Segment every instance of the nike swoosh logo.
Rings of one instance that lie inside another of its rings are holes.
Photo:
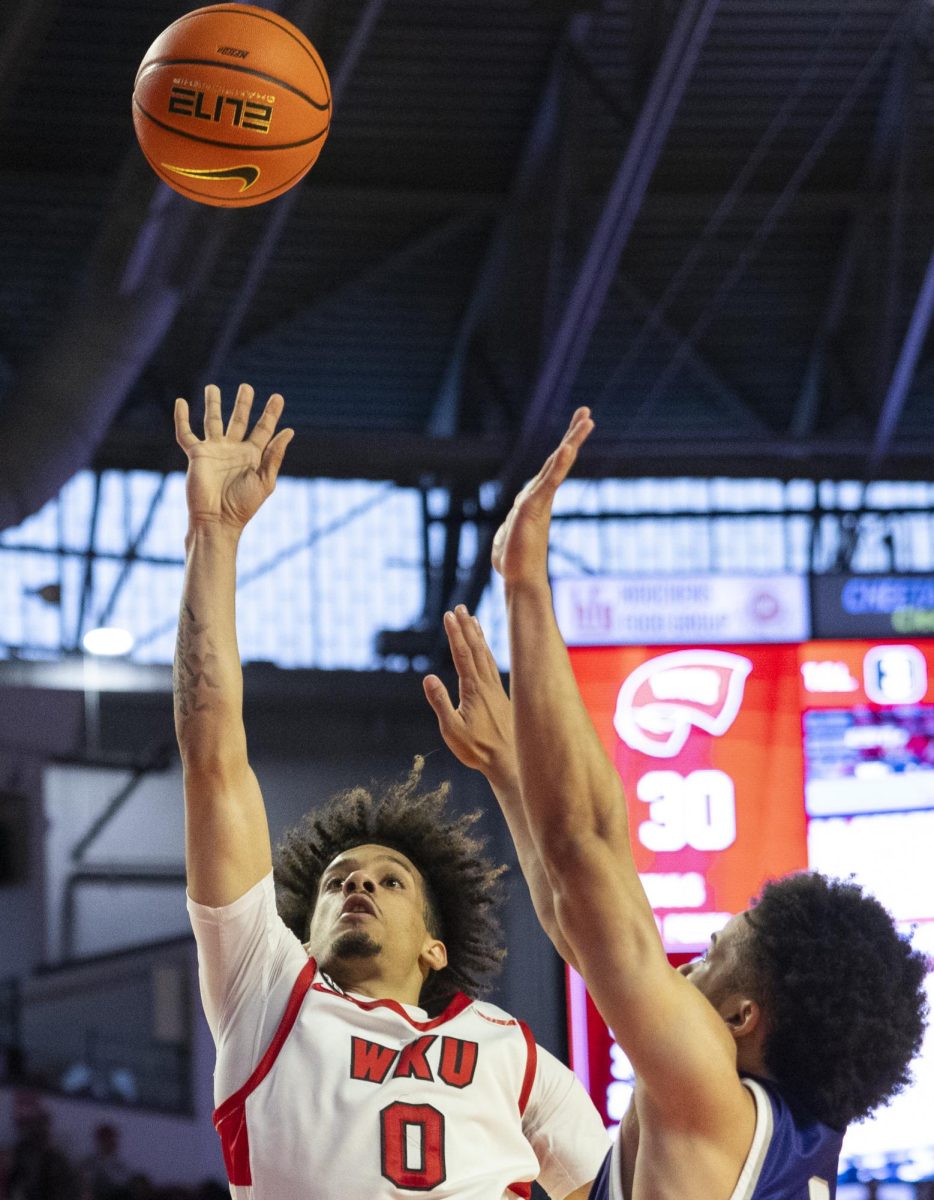
[[[185,168],[163,163],[163,168],[186,177],[209,180],[238,179],[242,181],[240,192],[244,192],[257,181],[261,173],[258,167],[251,165],[246,165],[223,169],[203,169]]]

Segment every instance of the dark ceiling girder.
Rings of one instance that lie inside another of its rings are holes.
[[[154,185],[152,175],[134,146],[115,197],[112,214],[92,257],[87,279],[39,356],[7,389],[12,398],[0,423],[0,529],[17,524],[57,493],[70,476],[90,461],[116,415],[182,308],[183,302],[211,270],[211,260],[221,251],[226,225],[215,211],[189,202],[162,184]],[[343,89],[385,0],[368,0],[333,79],[335,96]],[[294,191],[281,200],[270,223],[274,229],[258,245],[241,297],[245,304],[261,275],[295,196]],[[214,360],[223,356],[238,330],[245,308],[235,307],[216,345]]]
[[[513,494],[532,468],[541,446],[551,436],[555,415],[567,405],[578,372],[670,128],[717,11],[719,0],[684,0],[603,206],[555,333],[531,389],[516,442],[497,480],[501,502],[511,503]],[[476,558],[470,574],[450,603],[463,602],[474,611],[490,574],[489,556],[499,512],[481,529]]]
[[[875,476],[886,457],[911,384],[922,348],[934,314],[934,251],[932,251],[905,335],[882,406],[865,474],[871,478]]]
[[[615,398],[620,391],[630,370],[649,340],[656,322],[664,318],[718,235],[746,198],[747,190],[780,136],[787,128],[795,111],[812,85],[827,57],[831,54],[851,14],[851,9],[843,4],[828,36],[822,40],[796,80],[795,84],[769,122],[726,192],[717,200],[700,233],[684,256],[656,302],[649,317],[631,341],[594,402],[596,411]],[[695,349],[682,337],[678,350],[688,362]]]
[[[874,353],[869,360],[872,370],[867,372],[871,380],[869,414],[878,418],[894,371],[897,352],[898,330],[903,309],[903,288],[906,262],[907,206],[912,170],[916,51],[911,27],[905,26],[893,68],[898,109],[896,155],[889,193],[890,200],[884,283],[880,290],[882,298],[874,337],[866,340],[873,344]]]
[[[450,242],[488,219],[486,207],[480,206],[473,209],[466,207],[443,217],[391,249],[384,257],[368,263],[360,273],[341,281],[339,285],[309,300],[265,326],[257,322],[251,322],[251,337],[241,339],[239,348],[246,350],[282,335],[295,323],[308,321],[315,313],[323,312],[379,285],[414,263],[439,251]]]
[[[689,82],[717,10],[720,0],[688,0],[682,5],[604,205],[549,351],[533,384],[514,454],[516,463],[510,478],[501,481],[509,485],[530,466],[529,458],[549,435],[550,418],[565,405],[604,303],[677,110]]]
[[[687,354],[707,332],[719,313],[726,299],[758,255],[780,219],[786,215],[792,201],[834,137],[850,115],[857,101],[871,81],[900,35],[908,9],[902,9],[893,19],[885,35],[876,46],[872,54],[819,132],[745,247],[685,336],[682,344],[671,358],[633,414],[630,426],[635,429],[642,417],[651,412],[665,394],[680,370]]]
[[[643,473],[666,478],[709,475],[711,462],[717,462],[717,474],[822,479],[860,479],[866,475],[867,440],[843,434],[804,441],[789,437],[731,437],[703,433],[679,439],[654,439],[644,436],[619,438],[601,431],[575,466],[575,475],[590,478],[617,477],[634,478]],[[510,449],[501,436],[470,434],[441,439],[410,432],[321,431],[312,438],[295,439],[289,449],[288,474],[293,477],[387,480],[406,487],[418,487],[429,481],[469,485],[496,479],[504,469]],[[97,462],[99,469],[170,471],[180,470],[177,454],[164,436],[129,430],[106,445]],[[934,437],[927,441],[903,437],[890,442],[886,460],[895,479],[929,479],[934,450]]]
[[[40,354],[11,382],[0,428],[0,529],[16,525],[54,496],[75,471],[89,464],[114,417],[177,314],[185,293],[188,274],[206,238],[205,212],[160,184],[154,186],[151,171],[136,150],[127,162],[110,217],[91,256],[86,276]]]
[[[301,194],[304,180],[271,204],[264,228],[250,257],[242,280],[237,290],[235,303],[229,308],[225,321],[217,333],[209,356],[199,371],[199,386],[214,379],[223,367],[237,340],[258,287],[270,263],[288,220]],[[336,69],[331,76],[332,110],[336,110],[387,0],[367,0]],[[289,17],[302,28],[305,23],[290,10]],[[306,3],[302,8],[310,8],[312,4]]]
[[[481,322],[491,319],[492,304],[510,266],[521,252],[517,244],[522,222],[534,206],[548,163],[554,159],[566,96],[569,47],[583,38],[592,21],[590,14],[574,13],[563,26],[553,49],[542,89],[505,200],[490,235],[437,390],[427,426],[429,436],[453,438],[463,435],[463,412],[469,402],[464,371]],[[394,646],[412,645],[416,652],[431,650],[441,626],[441,615],[457,585],[462,530],[465,520],[475,515],[477,507],[477,480],[467,482],[447,479],[448,513],[444,522],[437,522],[444,544],[440,555],[429,555],[430,538],[425,541],[425,599],[422,615],[413,631],[383,631],[376,644],[380,654],[392,654]],[[520,325],[526,328],[534,322],[530,311],[523,322],[514,324],[514,337],[520,337]],[[560,188],[553,184],[551,192],[553,207]]]
[[[870,246],[869,227],[874,217],[889,214],[889,197],[880,185],[895,153],[904,121],[905,75],[898,55],[888,77],[878,108],[871,146],[846,231],[842,239],[827,292],[825,308],[814,336],[788,432],[795,438],[806,438],[812,435],[817,425],[824,388],[830,348],[840,331],[860,260]],[[880,210],[879,201],[884,199],[885,207]]]
[[[583,19],[578,15],[565,28],[554,50],[545,81],[505,202],[493,229],[474,281],[434,403],[427,427],[429,434],[437,436],[453,436],[459,427],[459,413],[463,396],[463,370],[470,343],[506,268],[509,247],[546,158],[553,146],[560,116],[562,81],[566,66],[570,30]]]
[[[724,410],[728,410],[750,432],[758,428],[764,435],[769,432],[766,425],[755,412],[751,404],[738,393],[696,349],[690,348],[686,353],[686,362],[696,377],[715,394]],[[617,285],[626,303],[635,309],[649,330],[655,332],[674,349],[683,344],[683,335],[664,318],[658,305],[653,304],[627,276],[623,274],[618,279]]]

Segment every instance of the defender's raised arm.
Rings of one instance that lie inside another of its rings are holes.
[[[186,567],[174,663],[174,710],[176,731],[184,769],[188,887],[193,900],[213,907],[229,904],[269,872],[271,865],[269,836],[260,788],[248,762],[242,714],[242,676],[235,627],[236,554],[241,531],[273,490],[292,430],[275,431],[283,408],[282,396],[272,395],[250,434],[246,436],[254,390],[242,384],[225,431],[219,389],[211,384],[205,390],[204,438],[192,433],[187,402],[177,399],[175,415],[176,438],[189,459],[186,486],[189,524],[186,539]]]
[[[632,856],[626,805],[621,783],[583,703],[554,614],[547,567],[550,518],[554,497],[593,427],[588,408],[576,411],[562,442],[518,497],[494,542],[493,563],[505,580],[512,664],[511,682],[521,793],[529,828],[552,888],[557,925],[576,958],[595,1002],[631,1059],[665,1124],[673,1123],[718,1139],[725,1127],[739,1128],[741,1138],[752,1116],[737,1075],[735,1050],[726,1026],[709,1003],[668,962]]]

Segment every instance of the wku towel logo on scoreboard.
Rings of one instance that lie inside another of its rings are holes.
[[[654,757],[669,758],[678,754],[684,746],[692,728],[696,727],[713,736],[721,736],[730,728],[738,713],[743,697],[745,682],[753,665],[746,657],[718,650],[683,650],[657,656],[640,665],[625,680],[619,690],[613,724],[620,739],[631,748]]]

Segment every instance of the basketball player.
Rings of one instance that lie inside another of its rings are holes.
[[[899,935],[886,911],[856,885],[805,872],[767,884],[757,905],[731,919],[700,960],[676,971],[669,964],[633,861],[621,782],[583,705],[554,616],[546,568],[552,500],[593,426],[588,409],[578,409],[561,444],[518,497],[494,543],[493,564],[504,577],[509,620],[515,736],[512,749],[512,716],[478,624],[462,608],[444,618],[462,688],[456,711],[439,679],[429,675],[424,686],[449,746],[466,762],[486,772],[505,811],[543,923],[564,955],[579,968],[604,1018],[635,1067],[635,1096],[591,1193],[594,1200],[824,1200],[833,1196],[843,1130],[903,1089],[924,1031],[926,960]]]
[[[492,907],[498,871],[479,855],[469,818],[445,817],[443,792],[419,793],[419,763],[408,780],[378,797],[357,788],[310,816],[283,847],[278,879],[285,921],[277,914],[268,828],[260,788],[247,759],[234,611],[237,542],[244,527],[273,489],[292,430],[275,431],[284,402],[275,394],[248,435],[253,390],[243,385],[225,431],[218,388],[206,388],[204,439],[191,433],[186,402],[176,403],[176,436],[188,456],[186,568],[175,663],[175,718],[184,769],[189,907],[198,947],[203,1004],[217,1048],[215,1116],[234,1200],[394,1200],[415,1194],[465,1200],[529,1197],[536,1178],[552,1197],[584,1200],[608,1145],[599,1115],[569,1070],[535,1044],[526,1028],[502,1010],[466,996],[501,959]]]

